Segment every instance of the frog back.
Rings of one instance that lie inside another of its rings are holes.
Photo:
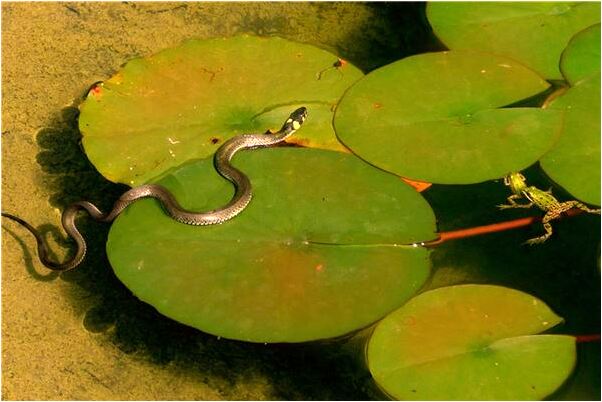
[[[549,192],[544,191],[533,186],[530,186],[522,191],[523,195],[530,201],[539,208],[544,211],[548,211],[554,209],[560,205],[559,201]]]

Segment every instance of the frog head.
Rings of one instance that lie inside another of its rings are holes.
[[[527,187],[525,178],[520,172],[514,172],[504,177],[504,184],[510,187],[513,193],[520,194]]]

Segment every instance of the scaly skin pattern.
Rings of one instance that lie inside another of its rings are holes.
[[[233,137],[224,143],[216,152],[214,158],[214,165],[219,174],[235,185],[235,194],[228,204],[218,209],[205,212],[198,212],[185,210],[167,189],[159,185],[153,184],[147,184],[133,188],[124,193],[116,202],[110,212],[104,214],[94,205],[87,201],[82,201],[71,204],[64,210],[61,218],[63,227],[70,238],[74,239],[77,245],[77,251],[72,258],[62,263],[55,262],[48,258],[48,249],[43,237],[37,229],[19,217],[2,211],[1,216],[12,220],[25,227],[36,239],[40,260],[48,268],[58,271],[65,271],[77,267],[85,258],[87,247],[85,240],[75,225],[75,218],[79,210],[85,210],[95,220],[101,222],[111,222],[129,205],[140,199],[150,197],[159,200],[167,213],[175,220],[185,224],[202,226],[220,224],[236,216],[246,208],[252,197],[252,188],[248,177],[229,163],[232,158],[239,150],[268,147],[282,142],[300,128],[307,116],[307,111],[304,106],[295,110],[288,118],[278,132],[274,133],[241,135]]]
[[[581,202],[574,200],[564,202],[560,202],[552,195],[551,190],[544,191],[533,186],[527,186],[525,177],[520,173],[516,172],[504,177],[504,184],[511,188],[512,194],[507,198],[508,204],[497,205],[498,209],[517,208],[531,208],[533,205],[545,212],[542,222],[545,231],[544,235],[528,240],[524,243],[530,245],[539,244],[545,242],[553,233],[551,221],[558,218],[565,212],[573,208],[577,208],[588,213],[600,214],[601,209],[591,209]],[[515,201],[522,198],[528,199],[529,203],[525,204],[521,204]]]

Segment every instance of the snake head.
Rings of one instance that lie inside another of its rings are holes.
[[[304,107],[300,107],[290,114],[289,118],[300,123],[303,123],[307,117],[308,112],[306,108]]]
[[[284,124],[281,131],[285,131],[291,133],[299,129],[307,117],[308,113],[306,107],[301,107],[292,112]]]

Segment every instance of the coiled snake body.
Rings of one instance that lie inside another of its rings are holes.
[[[300,128],[307,116],[307,108],[301,107],[293,112],[285,122],[280,130],[273,134],[255,134],[239,135],[228,140],[217,150],[214,156],[214,164],[217,171],[225,178],[233,183],[236,189],[234,196],[224,207],[215,210],[197,213],[183,209],[169,191],[160,185],[152,184],[142,185],[131,189],[124,193],[115,203],[111,211],[104,214],[93,204],[87,201],[76,202],[68,206],[63,212],[61,220],[62,225],[69,236],[74,239],[77,245],[77,251],[72,259],[62,263],[54,262],[48,258],[48,249],[40,233],[32,226],[21,218],[2,211],[1,215],[22,225],[33,234],[37,242],[39,258],[44,265],[50,269],[60,271],[70,270],[78,266],[83,260],[86,254],[87,248],[85,240],[75,225],[75,218],[78,211],[82,209],[88,212],[93,219],[100,222],[111,222],[129,205],[142,198],[155,198],[159,200],[167,213],[175,220],[182,223],[192,225],[210,225],[219,224],[231,219],[243,211],[252,199],[252,188],[248,177],[230,164],[232,158],[239,150],[267,147],[275,145],[282,142]]]

